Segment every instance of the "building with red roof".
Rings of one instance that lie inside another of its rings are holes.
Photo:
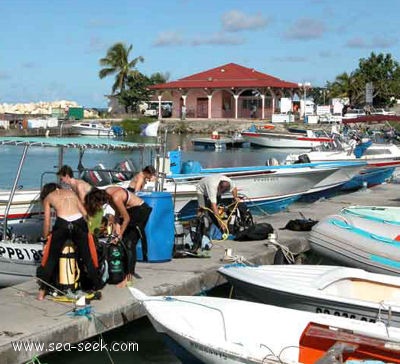
[[[172,97],[173,105],[172,117],[179,118],[228,118],[259,118],[264,119],[270,116],[276,111],[281,97],[288,97],[293,98],[294,93],[298,92],[300,86],[296,83],[288,82],[253,69],[233,63],[229,63],[215,68],[192,75],[175,81],[154,85],[149,88],[155,91],[160,104],[165,99],[164,95],[168,92],[169,97]]]

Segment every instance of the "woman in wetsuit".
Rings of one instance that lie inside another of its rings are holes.
[[[156,170],[152,165],[148,165],[140,172],[136,174],[130,182],[129,186],[127,189],[131,192],[137,192],[142,190],[147,182],[149,181],[153,181],[156,177]]]
[[[126,248],[127,260],[126,277],[118,286],[123,287],[132,277],[135,273],[136,257],[136,246],[139,239],[142,239],[143,260],[147,260],[147,241],[145,231],[145,227],[152,210],[141,198],[121,187],[113,186],[103,190],[95,189],[89,192],[85,198],[85,206],[89,216],[93,216],[97,212],[107,203],[115,210],[115,222],[113,226],[113,234],[117,237],[112,241],[115,243],[122,242]]]
[[[70,239],[75,244],[80,259],[87,269],[88,277],[91,281],[94,289],[99,289],[101,286],[97,272],[98,264],[96,249],[92,241],[88,241],[88,227],[85,219],[86,211],[76,194],[71,190],[62,189],[57,183],[50,183],[43,186],[40,196],[44,210],[43,237],[47,239],[44,249],[41,264],[37,269],[37,278],[39,278],[39,292],[38,299],[41,300],[45,297],[48,287],[45,283],[53,284],[52,280],[59,261],[59,257],[66,241]],[[51,231],[51,207],[55,210],[57,218]]]

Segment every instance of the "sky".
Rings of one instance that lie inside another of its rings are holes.
[[[292,82],[310,82],[312,86],[321,87],[343,72],[349,73],[357,69],[360,58],[368,58],[371,52],[389,54],[400,63],[400,29],[398,19],[400,12],[400,0],[162,0],[143,1],[133,0],[0,0],[1,27],[0,32],[0,103],[19,103],[62,100],[75,101],[83,107],[107,107],[106,95],[110,94],[114,76],[100,79],[98,75],[101,68],[99,61],[113,44],[120,42],[133,46],[129,59],[142,56],[145,60],[136,66],[139,71],[149,76],[157,71],[169,75],[169,82],[232,62]]]

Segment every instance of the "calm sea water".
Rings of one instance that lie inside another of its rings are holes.
[[[98,341],[101,339],[108,343],[115,342],[137,342],[139,351],[133,352],[112,352],[110,358],[105,351],[93,352],[81,352],[75,351],[58,353],[46,356],[40,359],[41,363],[54,364],[52,363],[62,364],[66,363],[83,364],[116,363],[122,364],[133,363],[176,363],[180,362],[168,349],[147,319],[147,317],[106,333],[102,336],[90,340]],[[203,167],[224,167],[231,166],[264,165],[269,158],[273,157],[282,161],[290,151],[281,152],[264,148],[244,148],[218,151],[194,150],[190,140],[192,136],[178,135],[169,135],[167,142],[167,149],[172,150],[180,146],[183,151],[183,161],[192,160],[199,161]],[[57,172],[58,154],[57,149],[49,148],[30,148],[18,185],[24,188],[38,188],[42,177],[44,182],[54,181],[54,174],[46,174],[42,176],[43,171]],[[22,151],[21,147],[1,147],[0,164],[2,171],[0,175],[0,189],[11,189]],[[130,157],[140,165],[142,156],[138,153],[94,151],[88,150],[84,155],[82,162],[87,169],[101,163],[107,168],[112,168],[119,162]],[[78,160],[78,154],[76,150],[67,150],[64,156],[64,163],[70,165],[77,170]],[[221,287],[208,294],[227,298],[228,292],[227,287]],[[129,141],[143,141],[130,136]]]
[[[167,149],[172,150],[180,146],[183,152],[183,161],[192,160],[199,161],[203,167],[217,167],[259,165],[264,165],[267,160],[272,157],[282,161],[289,151],[280,152],[272,149],[251,147],[218,151],[201,150],[201,149],[194,150],[191,143],[191,136],[173,134],[167,137]],[[31,147],[28,152],[26,160],[23,167],[18,185],[22,188],[39,188],[42,178],[44,183],[54,181],[58,163],[58,148],[47,148]],[[92,168],[100,163],[111,170],[118,163],[130,157],[139,168],[142,164],[142,158],[144,164],[150,163],[150,156],[135,152],[127,152],[88,150],[83,155],[82,163],[85,168]],[[13,184],[23,148],[12,146],[0,146],[0,189],[10,189]],[[64,154],[64,163],[69,165],[77,171],[79,156],[77,150],[66,150]],[[126,140],[136,142],[144,140],[139,137],[127,137]],[[42,172],[53,172],[53,174],[45,173],[42,177]],[[148,141],[154,142],[151,137]]]

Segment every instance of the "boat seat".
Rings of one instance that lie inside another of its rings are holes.
[[[381,284],[370,281],[362,280],[352,279],[350,280],[342,280],[335,283],[326,290],[327,293],[341,297],[347,297],[349,298],[370,301],[377,303],[384,301],[391,301],[392,303],[400,306],[400,287],[385,284]]]

